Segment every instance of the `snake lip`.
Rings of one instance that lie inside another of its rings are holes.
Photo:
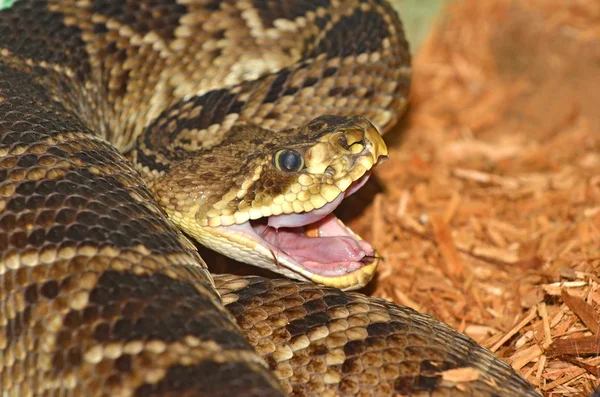
[[[352,183],[345,192],[341,192],[335,199],[321,207],[308,212],[276,215],[272,215],[268,217],[268,226],[277,229],[286,227],[290,228],[305,226],[310,224],[314,224],[333,212],[341,203],[343,199],[353,194],[361,188],[366,183],[370,176],[371,172],[367,171],[364,175]]]

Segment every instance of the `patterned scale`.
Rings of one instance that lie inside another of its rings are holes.
[[[172,223],[149,189],[189,152],[199,151],[206,156],[240,125],[257,125],[273,133],[303,125],[323,113],[360,114],[385,131],[399,118],[405,106],[410,74],[408,49],[397,16],[386,2],[379,0],[83,0],[21,0],[0,13],[0,389],[4,396],[334,396],[538,396],[533,387],[487,350],[433,318],[381,300],[305,282],[209,274],[193,243]]]

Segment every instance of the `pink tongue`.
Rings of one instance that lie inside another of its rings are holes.
[[[362,247],[360,242],[350,237],[342,236],[314,238],[306,237],[294,231],[288,231],[284,229],[274,229],[270,227],[266,227],[261,233],[261,237],[269,243],[281,249],[289,256],[298,259],[322,263],[357,262],[370,253],[365,252],[367,247]]]

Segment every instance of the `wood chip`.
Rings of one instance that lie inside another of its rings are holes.
[[[443,216],[443,221],[447,224],[451,223],[452,220],[461,202],[461,198],[459,194],[455,191],[453,191],[449,202]]]
[[[514,355],[511,365],[515,370],[519,370],[531,362],[539,358],[543,353],[541,348],[537,345],[533,345],[524,350],[520,350],[517,355]]]
[[[548,314],[546,304],[542,302],[542,303],[538,304],[538,312],[542,320],[544,336],[544,340],[543,345],[544,349],[547,349],[552,343],[552,338],[549,320],[548,319]]]
[[[590,305],[580,298],[573,296],[569,295],[564,289],[561,294],[561,298],[570,309],[577,315],[593,334],[598,335],[600,324],[600,318]]]
[[[555,339],[551,348],[547,353],[549,357],[566,356],[574,356],[578,357],[588,355],[596,355],[600,354],[600,339],[596,336],[584,336],[586,337],[559,339]]]
[[[477,380],[482,375],[480,370],[472,367],[465,367],[461,368],[447,370],[442,372],[442,379],[450,382],[457,383],[472,382]]]
[[[524,318],[509,331],[505,334],[503,338],[501,339],[493,346],[489,349],[493,352],[497,351],[502,345],[519,331],[533,319],[537,316],[537,309],[534,307],[529,310],[529,311]]]
[[[444,271],[451,279],[455,280],[461,278],[464,271],[464,266],[461,260],[455,245],[448,225],[441,216],[433,213],[430,218],[438,248],[444,259],[445,266]]]
[[[600,368],[596,365],[592,365],[578,360],[570,357],[560,357],[561,360],[572,364],[585,370],[596,377],[600,377]],[[593,396],[591,397],[595,397],[597,396]]]
[[[574,281],[572,282],[559,282],[550,284],[542,285],[542,287],[547,294],[555,296],[561,296],[563,289],[568,288],[576,288],[580,287],[587,286],[587,282],[583,281]]]
[[[547,358],[546,355],[542,355],[539,360],[539,364],[537,369],[536,376],[537,384],[540,385],[541,385],[542,374],[545,368],[546,362],[547,362]]]
[[[459,178],[470,180],[480,183],[485,184],[499,185],[506,189],[513,190],[517,189],[521,186],[518,180],[514,178],[504,177],[497,175],[482,172],[480,171],[457,168],[453,170],[453,175]]]
[[[383,242],[385,230],[385,222],[383,212],[383,197],[380,193],[374,197],[374,213],[372,221],[372,226],[373,246],[381,246]]]
[[[570,374],[558,379],[542,388],[544,391],[553,389],[560,385],[564,384],[584,374],[586,370],[580,369]]]

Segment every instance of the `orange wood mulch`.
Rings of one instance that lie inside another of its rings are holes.
[[[593,0],[566,2],[559,0],[466,0],[450,6],[414,60],[414,82],[410,108],[405,122],[385,137],[391,147],[390,160],[381,166],[362,192],[348,199],[341,210],[342,219],[380,249],[385,261],[380,265],[379,276],[367,292],[430,314],[470,336],[505,360],[548,396],[583,396],[599,383],[600,366],[600,2]],[[356,219],[357,208],[365,209]]]

